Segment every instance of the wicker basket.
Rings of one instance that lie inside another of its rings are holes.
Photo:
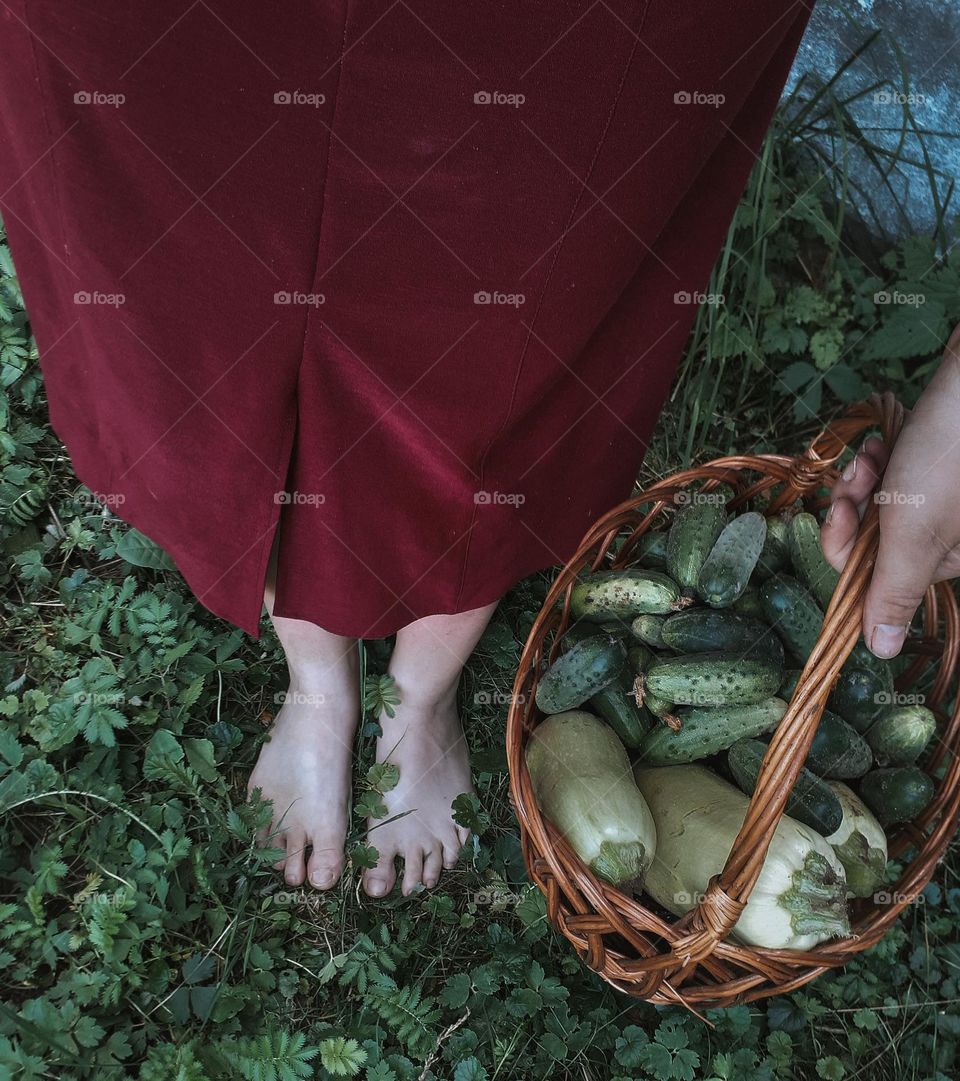
[[[620,991],[657,1003],[681,1003],[690,1007],[728,1005],[791,991],[876,943],[899,914],[923,890],[956,829],[960,790],[960,708],[944,713],[960,650],[960,613],[954,591],[947,582],[930,587],[924,601],[922,635],[911,635],[905,647],[913,661],[896,682],[902,692],[931,664],[937,667],[926,702],[938,718],[937,744],[926,767],[932,773],[948,761],[931,803],[914,821],[888,832],[891,859],[910,851],[910,859],[887,898],[852,901],[852,937],[829,942],[809,951],[763,949],[740,945],[727,939],[753,888],[788,795],[812,742],[827,696],[860,631],[864,596],[878,547],[878,507],[872,501],[825,618],[822,633],[803,670],[788,709],[771,740],[746,817],[721,874],[713,878],[700,905],[679,919],[661,915],[592,874],[538,809],[524,759],[526,740],[542,716],[533,702],[539,673],[557,652],[559,635],[568,626],[570,589],[581,571],[629,564],[638,539],[659,520],[678,492],[697,481],[707,490],[722,482],[735,488],[734,507],[744,508],[763,493],[769,500],[761,506],[769,514],[800,500],[811,510],[825,503],[816,490],[831,486],[837,476],[835,464],[849,444],[876,427],[891,446],[902,425],[903,407],[889,393],[858,404],[827,428],[801,456],[749,455],[722,458],[664,479],[604,515],[586,535],[577,553],[559,573],[534,623],[522,653],[507,724],[507,746],[512,797],[521,828],[522,847],[529,874],[545,895],[549,920],[569,939],[584,962]]]

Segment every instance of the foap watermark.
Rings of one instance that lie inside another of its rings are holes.
[[[498,908],[504,908],[518,905],[522,899],[522,894],[498,888],[491,888],[474,892],[471,898],[471,903],[479,907],[491,906]]]
[[[107,493],[95,491],[88,492],[81,492],[75,497],[75,501],[81,506],[95,507],[99,509],[122,506],[126,501],[125,493]]]
[[[505,505],[520,506],[524,504],[526,500],[526,496],[522,493],[511,493],[495,491],[478,491],[474,493],[474,503],[477,505]]]
[[[325,895],[322,891],[301,889],[275,892],[269,896],[269,901],[272,906],[283,908],[319,908],[325,901]]]
[[[293,692],[289,691],[278,692],[274,694],[273,699],[274,704],[280,706],[288,704],[298,704],[314,706],[324,704],[325,700],[324,694],[306,694],[296,691]]]
[[[89,705],[96,707],[105,706],[117,706],[126,703],[126,696],[123,691],[101,692],[78,691],[71,695],[71,700],[76,706]]]
[[[919,506],[925,503],[925,495],[921,493],[910,493],[893,490],[880,490],[875,492],[873,498],[875,503],[879,505],[895,506]]]
[[[526,695],[515,695],[509,692],[489,691],[480,691],[474,694],[474,705],[510,705],[514,703],[523,704],[526,702]]]
[[[922,93],[891,90],[874,91],[873,98],[875,104],[886,105],[925,105],[927,101],[926,95]]]
[[[74,103],[80,105],[104,105],[115,108],[125,104],[126,96],[121,93],[111,93],[93,90],[76,91],[73,96]]]
[[[497,90],[490,91],[478,91],[474,93],[473,100],[475,104],[507,106],[515,108],[519,108],[526,100],[525,95],[520,93],[510,93]]]
[[[694,505],[718,505],[726,502],[723,494],[717,491],[705,492],[681,490],[674,494],[672,498],[675,505],[679,506]]]
[[[281,505],[297,505],[318,506],[324,504],[326,500],[325,494],[314,492],[304,492],[296,490],[290,491],[278,491],[274,493],[274,503]]]
[[[902,706],[909,706],[924,705],[926,698],[925,694],[917,693],[909,693],[881,691],[877,693],[873,696],[873,702],[877,705]]]
[[[916,293],[903,293],[895,289],[878,291],[873,295],[874,303],[878,305],[896,305],[908,307],[919,307],[925,304],[927,300],[926,294]]]
[[[73,300],[75,304],[89,306],[108,306],[117,308],[125,303],[125,295],[121,293],[108,293],[97,291],[88,291],[84,290],[74,293]]]
[[[697,305],[722,306],[725,302],[725,295],[721,293],[705,293],[696,291],[692,292],[684,291],[679,291],[674,294],[673,303],[680,305],[688,305],[693,304]]]
[[[474,293],[473,302],[478,305],[509,306],[517,308],[525,303],[525,294],[482,290]]]
[[[326,95],[322,93],[314,93],[306,92],[299,90],[289,91],[278,91],[274,93],[273,100],[275,104],[286,105],[304,105],[317,108],[326,103]]]
[[[278,305],[305,306],[310,306],[319,307],[325,303],[325,294],[319,293],[307,293],[296,291],[279,291],[274,294],[274,303]]]
[[[710,93],[697,90],[682,90],[675,92],[673,98],[674,103],[680,105],[704,105],[716,108],[724,104],[726,99],[725,95],[721,93]]]
[[[873,902],[878,905],[905,904],[916,904],[920,905],[925,904],[926,898],[922,893],[913,896],[899,892],[895,891],[878,891],[872,895]]]

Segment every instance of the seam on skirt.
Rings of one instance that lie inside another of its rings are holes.
[[[344,63],[346,30],[349,20],[350,0],[345,0],[337,76],[334,92],[333,108],[327,138],[327,152],[325,161],[313,272],[311,276],[311,289],[315,283],[320,262],[328,183],[331,167],[330,161],[333,147],[333,135],[340,96],[339,92]],[[296,446],[296,437],[299,428],[300,380],[310,323],[310,305],[305,307],[303,336],[293,393],[293,419],[290,433],[286,436],[276,472],[277,482],[285,486],[289,477]],[[261,548],[258,558],[258,573],[256,582],[259,596],[254,599],[259,611],[251,623],[258,627],[256,638],[259,638],[259,623],[262,618],[267,569],[274,539],[282,529],[284,504],[275,502],[266,531],[261,539]],[[280,554],[278,549],[274,602],[274,611],[279,607],[279,585],[281,578]]]
[[[603,147],[637,51],[639,40],[652,0],[645,0],[634,36],[635,40],[623,68],[619,83],[587,170],[583,185],[577,194],[538,297],[531,323],[518,360],[509,402],[504,417],[482,453],[478,469],[478,490],[484,490],[486,460],[508,424],[514,408],[522,370],[540,311],[571,224],[584,196]],[[469,562],[471,543],[478,512],[478,505],[475,500],[466,532],[467,539],[454,606],[458,608],[464,590]]]

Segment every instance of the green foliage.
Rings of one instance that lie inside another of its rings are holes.
[[[284,659],[267,626],[258,644],[214,619],[189,595],[166,555],[77,483],[47,420],[37,356],[7,247],[0,242],[0,567],[6,636],[0,656],[0,917],[0,1080],[285,1081],[313,1077],[387,1081],[575,1078],[579,1081],[769,1081],[870,1076],[872,1081],[937,1081],[957,1075],[960,1038],[960,889],[955,852],[939,865],[935,880],[878,944],[839,970],[790,995],[695,1015],[627,999],[588,971],[546,921],[544,896],[527,878],[507,786],[503,725],[519,651],[545,595],[546,577],[532,576],[505,598],[468,665],[461,693],[479,793],[456,800],[454,817],[475,836],[436,890],[372,901],[358,889],[359,875],[377,859],[361,819],[386,810],[382,796],[397,784],[396,770],[370,761],[377,719],[398,706],[386,642],[364,642],[363,725],[347,871],[329,893],[287,889],[270,866],[280,853],[257,840],[272,818],[268,803],[245,799],[245,783],[283,683]],[[822,122],[823,98],[780,118],[757,166],[708,289],[726,294],[725,304],[699,311],[680,382],[648,461],[662,472],[699,455],[800,441],[796,420],[822,416],[873,387],[893,386],[909,405],[931,372],[947,329],[960,317],[960,257],[944,229],[869,252],[846,233],[834,166],[800,153],[803,131]]]

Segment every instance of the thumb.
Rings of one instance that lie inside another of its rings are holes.
[[[878,657],[891,658],[899,653],[914,615],[935,575],[943,556],[942,547],[922,524],[914,521],[907,524],[896,507],[882,508],[878,555],[864,605],[863,634],[868,648]]]

